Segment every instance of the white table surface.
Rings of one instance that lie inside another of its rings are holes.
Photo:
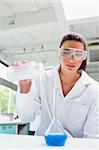
[[[99,139],[89,139],[73,138],[68,138],[65,144],[65,146],[61,147],[51,147],[46,145],[45,142],[44,137],[40,136],[21,135],[16,135],[4,134],[0,134],[0,150],[99,150]]]
[[[7,120],[4,120],[0,119],[0,125],[5,124],[26,124],[19,119],[16,119],[11,121]]]

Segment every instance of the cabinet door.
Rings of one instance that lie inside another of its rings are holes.
[[[17,134],[28,135],[29,133],[29,124],[28,123],[26,124],[18,124],[17,126],[18,130],[17,128]]]
[[[0,126],[0,133],[12,134],[16,134],[16,125],[14,124],[3,124],[1,125]]]

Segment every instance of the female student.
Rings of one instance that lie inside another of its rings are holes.
[[[85,39],[81,35],[74,33],[69,33],[64,36],[60,44],[59,52],[59,56],[60,64],[54,69],[50,71],[44,71],[40,76],[36,76],[33,80],[23,80],[19,81],[19,87],[17,95],[17,112],[20,119],[26,122],[30,122],[34,120],[37,115],[40,115],[41,120],[38,128],[35,134],[38,135],[44,135],[52,120],[53,116],[53,98],[56,94],[57,104],[57,114],[58,118],[63,126],[63,127],[67,134],[69,133],[72,137],[91,138],[99,138],[99,104],[98,106],[99,100],[99,83],[93,79],[85,72],[87,59],[87,45]],[[18,61],[12,66],[21,65]],[[21,61],[22,64],[25,61]],[[57,88],[57,94],[55,93],[56,91]]]

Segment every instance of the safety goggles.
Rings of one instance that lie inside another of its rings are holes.
[[[62,57],[66,58],[70,58],[72,56],[75,58],[73,59],[80,60],[85,60],[87,56],[87,51],[82,50],[73,48],[64,48],[66,49],[60,48],[60,53]]]

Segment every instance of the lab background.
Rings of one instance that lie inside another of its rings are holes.
[[[45,0],[47,1],[41,0],[23,0],[19,1],[13,0],[14,1],[8,0],[2,1],[0,0],[0,133],[30,135],[34,135],[35,131],[39,124],[39,116],[35,121],[31,123],[25,123],[21,121],[18,117],[16,113],[16,98],[17,82],[10,81],[7,77],[7,70],[8,66],[12,64],[14,61],[21,60],[25,60],[39,62],[43,64],[45,70],[50,70],[58,64],[59,64],[58,56],[58,52],[59,46],[61,39],[66,33],[71,32],[76,32],[82,34],[86,38],[88,45],[88,51],[87,68],[86,70],[89,75],[99,82],[99,16],[98,5],[97,0],[85,0],[87,1],[82,0],[76,1],[78,0]]]

